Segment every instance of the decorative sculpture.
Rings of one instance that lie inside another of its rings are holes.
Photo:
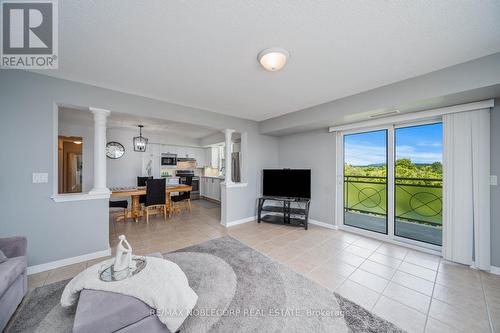
[[[117,244],[116,253],[113,270],[117,272],[125,271],[128,275],[128,269],[135,269],[135,263],[132,259],[132,248],[126,239],[125,235],[121,235],[117,238],[121,241]]]

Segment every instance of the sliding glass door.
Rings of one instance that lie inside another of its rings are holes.
[[[378,130],[369,132],[357,133],[344,136],[344,223],[349,226],[360,228],[380,233],[387,234],[387,223],[388,219],[387,208],[387,130]]]
[[[416,126],[395,128],[395,183],[394,187],[395,205],[395,224],[394,235],[401,237],[441,246],[442,240],[442,123]]]
[[[418,243],[425,243],[441,247],[442,241],[442,123],[431,123],[414,126],[389,126],[379,130],[343,133],[343,211],[344,225],[350,227],[387,235],[391,238]]]

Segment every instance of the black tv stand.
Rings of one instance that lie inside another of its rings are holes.
[[[258,205],[258,217],[257,222],[260,223],[261,221],[270,223],[304,227],[306,231],[308,228],[308,217],[309,213],[310,199],[279,197],[260,197]],[[283,203],[281,206],[274,205],[265,205],[266,200],[269,201],[279,201]],[[267,215],[262,216],[263,211],[264,212],[280,213],[279,214]],[[292,207],[291,203],[296,203],[296,207]]]

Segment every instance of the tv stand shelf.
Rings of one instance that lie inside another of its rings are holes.
[[[262,221],[265,222],[277,224],[283,224],[304,227],[307,231],[308,227],[308,219],[310,200],[308,199],[293,198],[273,197],[259,197],[258,212],[258,224]],[[266,201],[275,201],[282,202],[282,205],[277,206],[266,204]],[[263,215],[264,212],[279,213],[278,215]],[[291,203],[296,203],[300,207],[291,207]]]

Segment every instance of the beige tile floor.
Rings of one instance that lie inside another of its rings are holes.
[[[185,212],[166,221],[158,217],[153,217],[148,225],[143,222],[136,223],[131,221],[117,223],[110,219],[110,244],[115,247],[118,234],[125,234],[138,254],[154,252],[167,252],[226,235],[230,235],[321,285],[346,297],[410,332],[500,332],[500,277],[444,261],[438,257],[345,232],[310,226],[308,231],[297,228],[267,224],[248,223],[226,229],[219,224],[219,208],[207,209],[193,204],[193,212]],[[90,265],[99,262],[102,258],[29,276],[29,289],[72,277]]]

